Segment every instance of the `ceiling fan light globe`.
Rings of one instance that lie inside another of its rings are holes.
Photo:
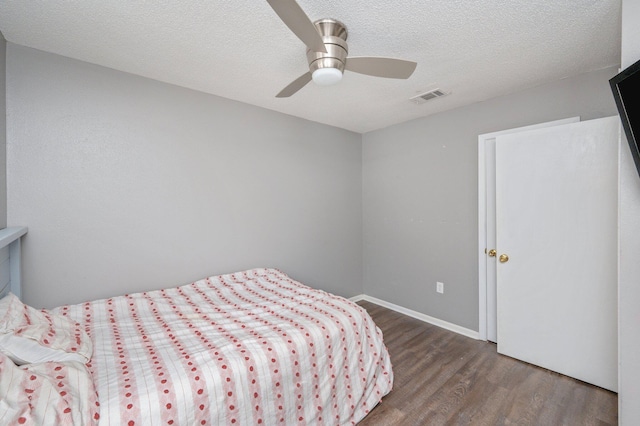
[[[323,86],[333,85],[340,82],[342,78],[342,72],[335,68],[320,68],[315,70],[312,74],[312,78],[315,84]]]

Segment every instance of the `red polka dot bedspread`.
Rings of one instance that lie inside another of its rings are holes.
[[[58,308],[54,311],[80,323],[93,341],[93,357],[87,365],[92,374],[100,405],[99,425],[339,425],[358,423],[391,390],[393,381],[392,365],[380,331],[363,308],[345,299],[301,284],[277,269],[254,269],[247,271],[207,278],[181,287],[129,295]]]

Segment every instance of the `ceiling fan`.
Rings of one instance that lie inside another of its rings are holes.
[[[309,71],[296,79],[275,96],[280,98],[289,97],[301,89],[312,80],[318,85],[329,85],[337,83],[341,80],[345,69],[357,73],[379,77],[402,79],[409,78],[418,64],[414,62],[405,60],[383,57],[348,57],[347,32],[345,25],[334,19],[322,19],[312,22],[295,0],[266,0],[280,18],[307,47],[307,57],[309,64]]]

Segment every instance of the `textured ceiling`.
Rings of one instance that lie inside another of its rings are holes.
[[[383,79],[346,72],[341,84],[322,88],[311,83],[291,98],[276,99],[275,95],[290,82],[308,70],[304,45],[280,20],[265,0],[169,1],[81,0],[17,1],[0,1],[0,30],[10,42],[136,74],[362,133],[574,75],[620,64],[620,0],[359,0],[297,0],[312,20],[331,17],[346,23],[349,33],[349,55],[354,56],[387,56],[413,60],[419,64],[409,80]],[[451,94],[419,106],[407,100],[416,94],[437,87]]]

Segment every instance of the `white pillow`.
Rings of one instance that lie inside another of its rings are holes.
[[[12,360],[17,365],[46,362],[50,361],[59,362],[75,361],[77,362],[86,363],[87,361],[84,357],[76,353],[68,353],[60,349],[55,349],[41,345],[36,341],[29,338],[21,337],[7,332],[7,334],[0,334],[0,351]]]
[[[18,365],[30,363],[53,361],[57,362],[72,361],[88,362],[92,354],[92,342],[80,325],[62,316],[43,311],[39,311],[22,303],[14,294],[10,293],[0,300],[0,351],[8,356]]]

